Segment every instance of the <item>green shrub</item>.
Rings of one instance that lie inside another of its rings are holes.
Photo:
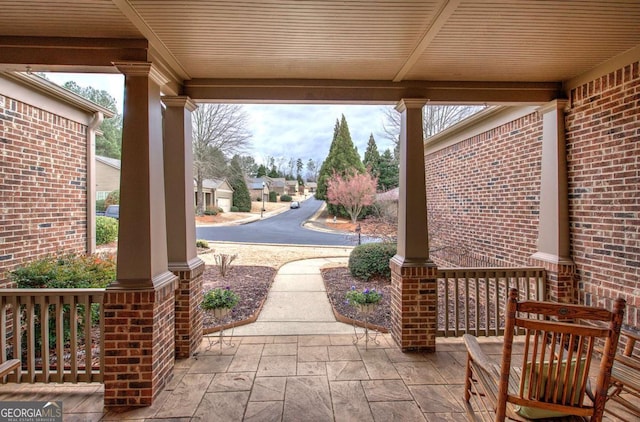
[[[239,212],[239,208],[236,206],[231,206],[230,208],[230,212]]]
[[[204,215],[210,215],[214,216],[218,214],[218,209],[216,208],[210,207],[206,207],[208,208],[204,211]]]
[[[262,198],[258,196],[255,200],[258,202],[262,201]]]
[[[116,264],[113,259],[101,257],[94,255],[82,255],[68,254],[57,257],[48,257],[29,263],[10,272],[9,276],[11,281],[15,282],[18,288],[104,288],[116,278]]]
[[[96,219],[96,244],[99,245],[110,243],[116,240],[118,235],[118,220],[109,217],[99,216]]]
[[[396,253],[396,244],[392,243],[371,243],[358,246],[354,248],[350,255],[348,265],[351,275],[355,277],[367,280],[373,277],[382,277],[390,279],[390,272],[389,261]]]
[[[271,191],[270,193],[269,191],[269,202],[277,202],[277,193],[275,191]]]
[[[283,202],[291,202],[292,198],[290,195],[284,194],[282,196],[281,194],[280,201]]]
[[[96,211],[103,212],[106,210],[106,204],[105,200],[96,200]]]
[[[228,287],[224,288],[226,289],[218,288],[212,289],[205,293],[201,307],[206,310],[209,310],[221,308],[232,308],[238,304],[240,297]]]
[[[207,240],[199,239],[197,240],[196,241],[196,247],[200,248],[209,249],[210,247]]]

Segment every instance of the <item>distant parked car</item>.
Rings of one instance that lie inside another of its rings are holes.
[[[119,205],[109,205],[105,211],[104,215],[107,217],[116,218],[114,219],[119,219]]]
[[[300,208],[300,203],[297,201],[292,201],[290,204],[290,209],[295,209]]]

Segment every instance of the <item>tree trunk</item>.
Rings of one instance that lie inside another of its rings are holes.
[[[205,208],[204,203],[203,182],[203,178],[202,174],[200,170],[197,171],[196,182],[197,189],[196,200],[196,214],[201,217],[204,213]]]

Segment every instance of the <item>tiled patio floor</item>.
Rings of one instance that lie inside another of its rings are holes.
[[[466,354],[460,339],[439,339],[437,354],[403,353],[396,348],[388,335],[379,335],[380,344],[365,347],[363,342],[353,346],[351,335],[312,335],[306,336],[233,337],[234,346],[206,350],[209,343],[206,338],[196,357],[175,362],[174,378],[152,406],[121,412],[104,412],[102,385],[78,385],[10,384],[0,386],[0,401],[17,400],[62,401],[66,421],[109,421],[124,420],[147,421],[163,420],[180,421],[423,421],[466,421],[463,404],[463,383]],[[501,352],[501,338],[482,339],[482,349],[497,357]]]

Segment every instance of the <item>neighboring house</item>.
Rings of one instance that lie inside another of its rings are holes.
[[[220,208],[225,212],[230,212],[233,199],[233,189],[227,179],[203,179],[203,192],[205,209],[215,207]],[[194,187],[195,203],[197,206],[197,186],[194,179]]]
[[[2,148],[0,171],[3,181],[0,185],[0,265],[0,285],[8,285],[8,272],[23,264],[49,255],[67,252],[90,253],[95,250],[94,150],[89,146],[94,145],[97,128],[104,117],[113,117],[112,112],[42,78],[29,74],[0,72],[0,136]]]
[[[285,185],[285,193],[289,195],[296,195],[298,183],[297,180],[286,180]]]
[[[278,196],[282,195],[286,193],[286,179],[284,178],[269,178],[270,183],[268,183],[270,192],[271,191],[275,191],[276,192]]]
[[[307,182],[305,185],[305,194],[307,194],[314,195],[317,189],[317,183],[315,182]]]
[[[250,195],[252,201],[259,200],[263,197],[266,202],[269,198],[270,187],[271,183],[271,178],[264,176],[266,177],[260,178],[247,178],[246,182]]]
[[[96,185],[95,200],[104,200],[111,191],[119,190],[120,184],[120,175],[121,163],[119,159],[101,156],[96,156],[95,164],[96,174]]]

